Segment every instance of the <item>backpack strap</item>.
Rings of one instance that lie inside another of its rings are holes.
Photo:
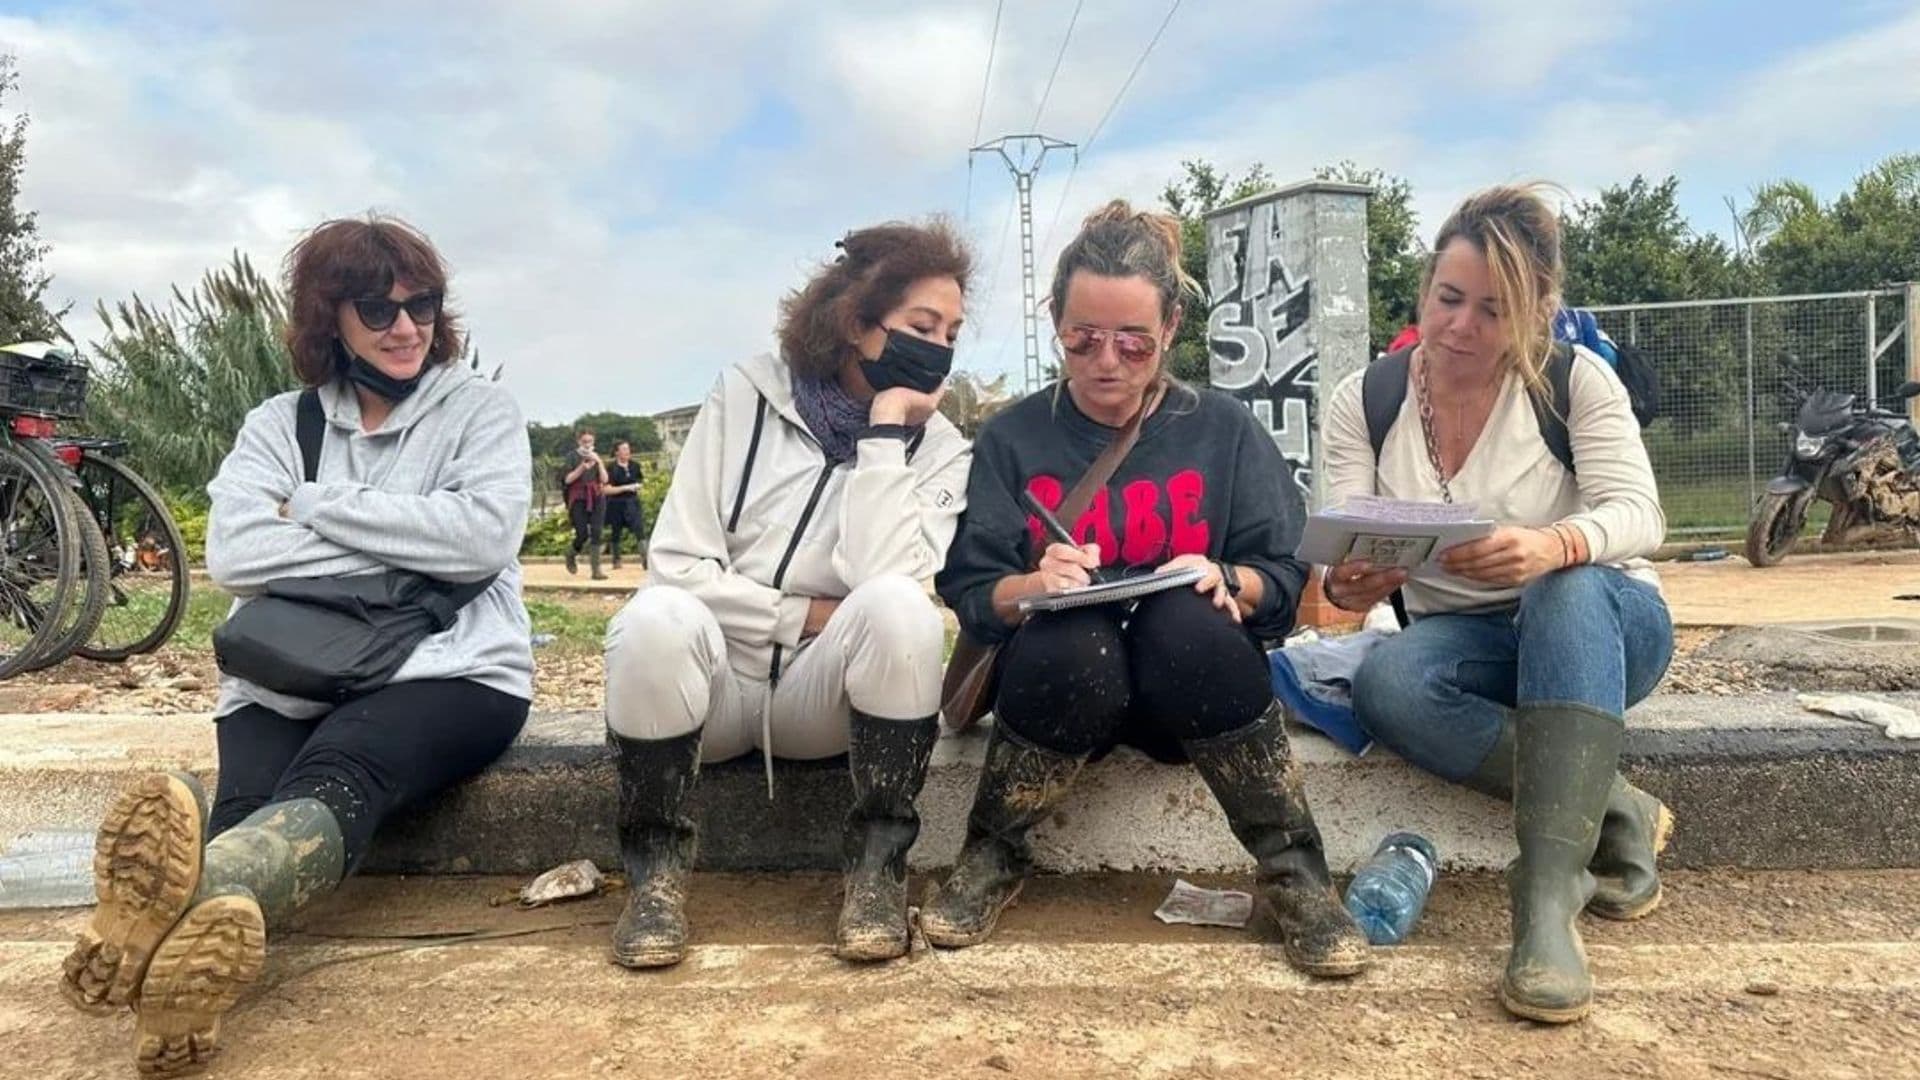
[[[324,410],[317,388],[310,387],[301,392],[297,401],[296,412],[296,438],[302,457],[305,482],[316,482],[325,430],[325,417]]]
[[[1568,420],[1572,412],[1571,371],[1576,357],[1570,345],[1556,341],[1551,348],[1544,371],[1548,387],[1548,398],[1544,399],[1536,393],[1529,393],[1541,436],[1554,456],[1570,474],[1576,472]]]
[[[1377,463],[1386,438],[1403,406],[1406,395],[1412,346],[1377,358],[1366,367],[1362,385],[1362,404],[1370,442]]]

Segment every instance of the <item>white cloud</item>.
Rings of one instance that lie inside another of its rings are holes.
[[[856,0],[824,6],[788,0],[538,2],[427,0],[411,5],[223,0],[215,5],[136,4],[0,18],[0,47],[18,54],[30,127],[24,201],[40,213],[57,292],[81,306],[190,283],[237,248],[270,269],[301,230],[326,217],[380,207],[416,221],[447,253],[478,344],[536,416],[556,420],[598,407],[652,411],[696,400],[722,365],[768,345],[776,303],[848,227],[941,209],[961,213],[987,51],[994,57],[982,137],[1028,130],[1054,67],[1071,4],[1009,4],[995,45],[992,5]],[[1061,198],[1070,159],[1049,160],[1034,191],[1040,279],[1085,212],[1115,194],[1152,204],[1183,158],[1205,158],[1237,173],[1258,160],[1286,181],[1345,156],[1410,178],[1428,230],[1466,189],[1515,176],[1549,175],[1581,194],[1630,174],[1736,167],[1753,179],[1789,171],[1800,147],[1855,147],[1920,110],[1920,15],[1831,41],[1809,27],[1807,46],[1685,106],[1655,96],[1642,72],[1582,70],[1583,58],[1616,46],[1628,54],[1654,8],[1576,5],[1567,0],[1483,0],[1395,6],[1395,32],[1379,33],[1380,17],[1320,0],[1188,0]],[[1167,10],[1168,0],[1085,4],[1039,123],[1046,133],[1082,142],[1101,118]],[[976,163],[967,225],[981,262],[963,367],[1018,368],[1018,230],[1001,243],[1012,186],[997,160]],[[1516,120],[1472,124],[1486,106],[1504,106]]]

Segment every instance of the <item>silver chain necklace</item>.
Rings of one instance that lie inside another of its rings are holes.
[[[1427,374],[1427,365],[1423,350],[1415,367],[1415,382],[1418,412],[1422,427],[1427,455],[1440,489],[1443,503],[1452,504],[1453,500],[1444,468],[1433,423],[1433,411]]]

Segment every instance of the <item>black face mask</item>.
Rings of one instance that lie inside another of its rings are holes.
[[[409,397],[417,388],[427,369],[424,365],[419,373],[408,379],[396,379],[347,349],[344,343],[339,343],[339,352],[343,361],[343,374],[352,383],[365,388],[389,402],[397,403]]]
[[[876,392],[903,386],[922,393],[931,393],[939,388],[951,370],[955,349],[897,330],[889,330],[884,347],[876,360],[862,362],[862,373]]]

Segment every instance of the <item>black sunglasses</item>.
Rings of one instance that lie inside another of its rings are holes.
[[[412,323],[419,327],[431,324],[439,317],[443,300],[440,292],[425,292],[397,301],[384,297],[355,299],[351,301],[357,316],[365,328],[371,331],[383,331],[394,325],[400,311],[404,309]]]

